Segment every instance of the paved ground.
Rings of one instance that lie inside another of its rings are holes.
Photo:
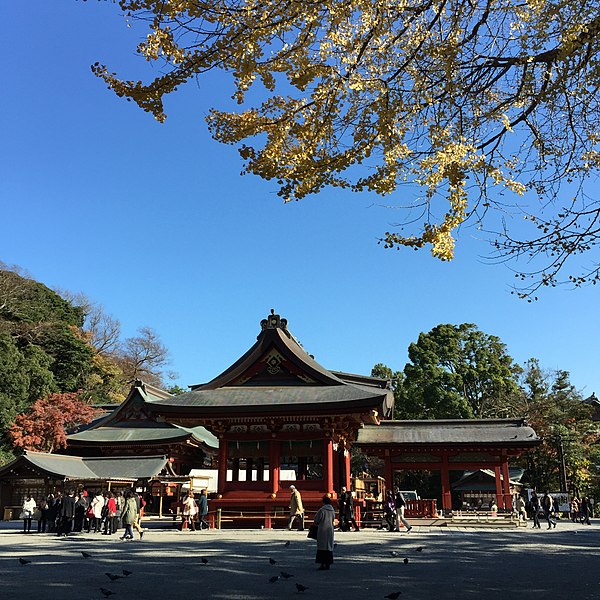
[[[315,542],[307,539],[305,533],[276,530],[180,532],[168,530],[150,530],[141,541],[123,542],[114,537],[84,534],[61,539],[48,534],[22,534],[15,523],[0,523],[0,600],[57,599],[62,600],[104,598],[100,588],[114,593],[114,599],[225,599],[318,598],[376,600],[400,590],[400,600],[435,599],[479,599],[488,600],[537,597],[541,599],[596,600],[600,598],[600,521],[589,527],[560,522],[556,530],[541,529],[489,530],[484,529],[415,527],[410,534],[365,530],[359,533],[336,533],[335,563],[330,571],[317,571],[314,562]],[[122,574],[123,568],[134,572],[128,577],[111,582],[105,573]],[[271,583],[269,579],[283,571],[294,576]],[[309,587],[304,593],[297,592],[296,583]],[[20,565],[18,558],[32,560],[30,564]],[[92,555],[88,560],[82,557],[82,550]],[[278,562],[274,565],[269,564],[269,557]]]

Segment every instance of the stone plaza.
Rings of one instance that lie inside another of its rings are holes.
[[[500,529],[477,527],[426,527],[416,524],[410,534],[366,529],[360,532],[336,533],[335,561],[331,571],[318,572],[314,562],[315,542],[306,538],[306,532],[261,529],[182,532],[159,523],[148,523],[144,539],[126,543],[113,536],[86,533],[63,537],[46,534],[22,534],[19,521],[0,524],[0,599],[17,600],[57,598],[63,600],[111,597],[149,600],[171,598],[259,600],[290,597],[379,599],[399,591],[401,599],[444,599],[567,598],[575,600],[600,599],[600,531],[594,521],[590,527],[562,520],[554,530],[526,528]],[[107,574],[121,576],[112,582]],[[296,583],[308,589],[299,592]],[[23,566],[19,559],[32,561]]]

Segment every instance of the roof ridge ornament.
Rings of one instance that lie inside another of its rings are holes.
[[[271,309],[271,313],[267,319],[263,319],[260,323],[262,332],[268,329],[275,329],[279,328],[284,330],[287,334],[287,319],[281,318],[279,314],[275,314],[274,309]]]

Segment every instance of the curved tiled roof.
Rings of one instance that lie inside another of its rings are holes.
[[[123,425],[119,426],[107,426],[90,429],[77,433],[68,436],[68,443],[91,444],[126,444],[179,441],[192,437],[212,448],[218,448],[218,441],[216,437],[203,427],[187,428],[175,425],[157,423],[156,426],[145,426],[135,427]]]
[[[94,480],[109,479],[134,481],[152,477],[159,474],[165,467],[168,461],[167,456],[119,457],[82,457],[27,451],[24,454],[0,469],[0,476],[6,476],[23,468],[67,479],[80,480]]]
[[[381,379],[331,371],[322,366],[304,350],[287,328],[287,321],[272,312],[271,316],[261,322],[262,330],[253,346],[232,365],[208,383],[192,387],[192,391],[180,395],[148,401],[153,409],[160,413],[185,415],[193,411],[195,415],[236,414],[295,411],[304,413],[313,412],[355,410],[365,411],[376,410],[385,417],[392,414],[394,399],[392,391],[387,388],[387,381]]]
[[[201,412],[220,411],[225,407],[238,410],[245,409],[251,411],[268,411],[281,407],[288,407],[292,406],[296,409],[314,409],[316,405],[325,408],[341,404],[345,406],[354,405],[359,409],[363,403],[366,408],[378,403],[386,397],[387,391],[351,385],[337,385],[333,386],[318,386],[278,387],[274,388],[241,386],[215,389],[200,389],[152,403],[159,410],[171,408],[176,409],[205,409]]]
[[[386,445],[391,444],[402,445],[485,444],[497,444],[521,446],[533,446],[539,443],[540,439],[532,428],[526,425],[522,419],[457,419],[453,420],[395,421],[384,421],[378,426],[367,425],[358,432],[357,445]]]

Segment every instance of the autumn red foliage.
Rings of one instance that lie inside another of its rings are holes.
[[[77,393],[54,393],[39,399],[25,412],[17,415],[15,422],[8,431],[9,437],[14,445],[29,450],[50,452],[67,446],[67,431],[75,426],[90,423],[98,414],[98,410],[82,401]]]

